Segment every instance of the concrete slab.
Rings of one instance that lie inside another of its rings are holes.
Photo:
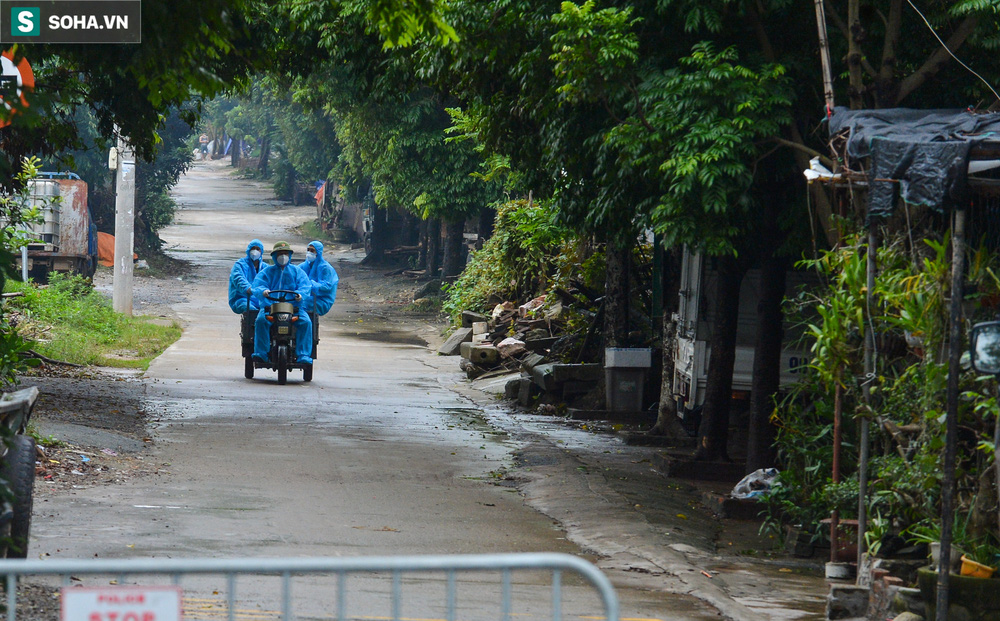
[[[459,355],[461,352],[461,344],[468,341],[471,341],[473,332],[471,328],[459,328],[445,341],[438,350],[438,354],[448,356]]]

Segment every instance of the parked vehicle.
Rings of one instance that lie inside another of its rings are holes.
[[[270,324],[270,337],[269,360],[266,364],[253,358],[255,322],[259,311],[250,311],[242,314],[241,327],[242,355],[245,361],[245,378],[250,379],[254,378],[255,369],[262,368],[277,370],[279,384],[284,385],[287,381],[287,373],[289,369],[301,369],[303,373],[303,382],[312,381],[313,364],[303,364],[296,362],[296,330],[297,310],[291,302],[297,293],[292,290],[273,290],[265,297],[273,303],[266,307]],[[316,360],[319,328],[318,315],[314,311],[309,315],[313,325],[312,359]]]
[[[710,258],[685,248],[682,259],[679,308],[676,316],[678,332],[674,357],[673,393],[678,405],[678,412],[681,416],[703,405],[707,381],[710,349],[709,344],[711,327],[717,305],[710,293],[715,290],[716,271],[711,267]],[[732,389],[735,399],[749,397],[752,381],[754,354],[757,332],[757,305],[760,298],[760,271],[752,268],[744,277],[740,290],[738,325]],[[785,325],[785,344],[781,357],[781,387],[786,387],[796,382],[809,363],[808,353],[794,348],[796,336],[792,326]],[[810,273],[790,270],[787,275],[786,295],[793,295],[798,288],[815,280]]]
[[[0,445],[0,484],[5,486],[0,512],[0,556],[8,558],[27,558],[32,510],[36,455],[35,440],[24,432],[39,393],[36,386],[10,393],[4,394],[0,400],[0,426],[4,440]]]
[[[88,186],[75,173],[55,173],[43,172],[29,184],[31,204],[38,206],[44,218],[42,223],[29,226],[28,230],[37,241],[28,245],[28,275],[37,282],[46,282],[52,272],[68,273],[72,272],[91,277],[95,272],[98,258],[97,229],[88,206]],[[21,257],[17,256],[17,268],[21,270]]]

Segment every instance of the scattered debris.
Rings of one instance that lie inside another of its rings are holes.
[[[774,468],[768,468],[766,469],[759,469],[747,475],[735,486],[730,495],[734,498],[739,499],[743,499],[754,498],[766,494],[772,487],[779,472]]]

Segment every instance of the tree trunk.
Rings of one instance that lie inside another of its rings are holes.
[[[425,276],[430,279],[437,278],[439,263],[439,251],[441,239],[441,220],[436,218],[427,221],[427,252],[425,272]]]
[[[732,392],[732,377],[734,368],[739,305],[739,292],[742,274],[735,258],[730,256],[718,257],[717,283],[714,293],[716,308],[710,341],[710,360],[706,383],[706,394],[699,431],[699,445],[694,459],[710,461],[728,461],[727,447],[729,420]]]
[[[609,241],[606,247],[606,275],[604,309],[604,339],[605,347],[623,347],[627,345],[628,324],[629,316],[629,268],[631,248],[626,244],[622,246]]]
[[[783,339],[783,319],[782,306],[785,290],[787,262],[783,259],[772,254],[762,263],[761,274],[760,297],[757,309],[757,337],[755,348],[750,403],[750,415],[746,470],[748,474],[758,469],[774,466],[777,454],[774,449],[775,429],[770,420],[774,407],[774,398],[780,388],[781,358]]]
[[[860,14],[860,0],[848,0],[848,50],[847,61],[849,77],[849,84],[848,93],[850,108],[856,110],[864,107],[863,93],[864,93],[861,43],[864,38],[864,29],[861,23]]]
[[[461,272],[463,267],[461,259],[463,247],[465,222],[460,220],[456,222],[447,222],[445,226],[445,234],[443,254],[442,273],[442,278],[446,279],[450,277],[457,276]]]
[[[677,325],[672,316],[677,311],[679,300],[681,249],[673,249],[665,252],[662,283],[663,299],[663,324],[661,389],[657,420],[653,428],[648,431],[649,435],[659,435],[674,438],[688,437],[677,415],[677,405],[673,395],[674,356],[676,344]]]
[[[266,177],[268,173],[268,166],[269,154],[271,143],[270,138],[264,137],[262,140],[258,168],[262,175],[262,176]]]
[[[428,249],[428,238],[429,224],[427,220],[421,219],[418,226],[419,244],[419,251],[417,263],[417,269],[427,269]]]
[[[238,167],[240,159],[240,154],[242,142],[241,140],[236,140],[234,139],[232,143],[230,152],[231,162],[231,167]]]
[[[492,236],[494,229],[496,214],[496,210],[488,207],[487,207],[480,210],[478,227],[477,231],[479,235],[480,243],[479,247]]]

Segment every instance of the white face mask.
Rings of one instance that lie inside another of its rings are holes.
[[[276,257],[275,261],[278,266],[285,266],[289,261],[290,257],[286,254],[281,254]]]
[[[261,256],[261,251],[256,249],[252,249],[250,252],[250,258],[255,261],[259,260]]]
[[[312,262],[316,260],[317,256],[318,255],[314,252],[307,252],[306,257],[307,262]]]

